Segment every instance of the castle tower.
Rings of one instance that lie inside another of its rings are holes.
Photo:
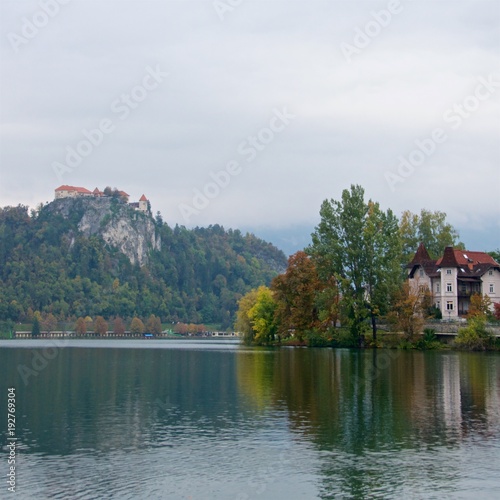
[[[148,211],[148,200],[145,196],[144,193],[139,200],[139,203],[138,210],[147,213]]]

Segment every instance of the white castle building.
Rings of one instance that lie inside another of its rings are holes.
[[[83,187],[64,185],[62,185],[55,189],[55,199],[85,197],[106,197],[107,195],[96,187],[93,192]],[[121,198],[127,202],[129,206],[139,211],[146,213],[150,212],[148,200],[143,193],[138,202],[134,202],[128,203],[129,195],[123,191],[118,191]]]

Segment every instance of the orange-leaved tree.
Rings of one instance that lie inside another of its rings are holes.
[[[315,265],[311,258],[303,251],[299,251],[288,258],[288,267],[284,274],[279,275],[273,279],[271,286],[277,304],[276,313],[279,337],[286,338],[292,333],[301,341],[304,333],[319,326],[319,316],[317,300],[321,285]]]
[[[99,335],[103,335],[107,334],[108,324],[102,316],[97,316],[97,317],[94,322],[94,333],[95,333]]]
[[[142,321],[138,317],[134,317],[131,322],[130,329],[131,333],[136,334],[141,334],[145,332],[145,327]]]
[[[470,301],[470,305],[468,313],[468,318],[479,317],[487,317],[491,313],[491,309],[492,301],[488,295],[481,295],[480,293],[476,293],[471,296]]]

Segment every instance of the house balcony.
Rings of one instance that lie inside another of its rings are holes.
[[[470,298],[470,297],[475,294],[479,294],[482,292],[479,290],[465,290],[459,289],[458,292],[458,297],[461,298]]]

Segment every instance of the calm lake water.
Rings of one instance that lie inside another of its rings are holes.
[[[7,415],[7,387],[16,387],[17,498],[36,499],[230,499],[399,498],[417,499],[500,498],[500,356],[486,353],[374,351],[287,348],[277,349],[246,348],[232,341],[117,340],[61,341],[0,341],[0,413]],[[0,498],[14,498],[7,490],[6,418],[2,417],[0,469]]]

